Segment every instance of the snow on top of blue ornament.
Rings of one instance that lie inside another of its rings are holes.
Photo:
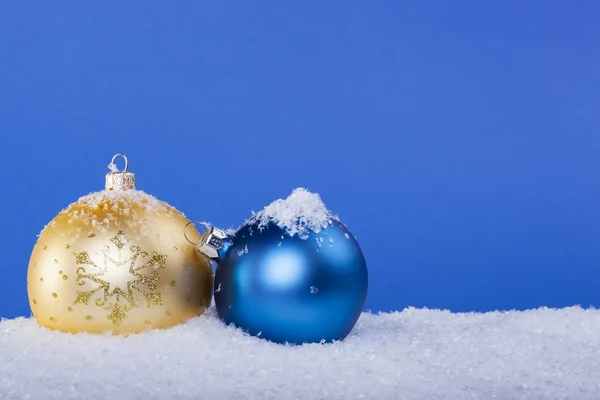
[[[285,199],[279,199],[274,201],[258,213],[254,214],[249,222],[257,222],[259,227],[264,227],[270,223],[274,223],[281,228],[286,230],[290,236],[298,235],[301,239],[308,239],[310,230],[317,233],[331,225],[334,220],[338,222],[338,217],[329,211],[317,193],[313,193],[303,188],[297,188]]]

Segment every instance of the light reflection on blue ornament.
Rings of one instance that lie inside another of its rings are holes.
[[[273,250],[264,256],[264,263],[258,267],[261,280],[263,285],[272,286],[273,290],[281,289],[286,290],[295,285],[302,280],[302,276],[305,272],[304,265],[306,261],[303,256],[297,252],[283,249],[279,245],[278,248]]]
[[[356,240],[341,222],[333,220],[331,224],[318,232],[308,231],[308,237],[304,239],[296,235],[290,236],[285,229],[273,223],[260,227],[257,221],[252,221],[238,230],[225,248],[221,250],[215,277],[215,301],[218,314],[227,324],[231,323],[254,335],[278,343],[303,343],[342,340],[349,334],[359,317],[367,295],[368,277],[365,259]]]

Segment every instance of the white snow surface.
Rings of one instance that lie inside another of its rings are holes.
[[[267,226],[272,221],[282,228],[286,228],[290,236],[294,236],[295,234],[304,239],[308,238],[309,234],[308,229],[317,233],[331,225],[333,220],[338,220],[337,216],[333,215],[327,208],[321,199],[319,194],[311,192],[303,188],[297,188],[285,199],[279,199],[274,201],[252,217],[249,221],[258,221],[259,227]]]
[[[434,310],[409,308],[401,312],[378,314],[363,313],[352,333],[344,341],[321,345],[285,346],[248,336],[238,329],[222,324],[212,307],[202,316],[170,329],[150,331],[129,337],[85,334],[72,335],[40,328],[31,317],[0,321],[0,399],[396,399],[446,399],[501,399],[600,400],[600,310],[574,308],[462,314]]]

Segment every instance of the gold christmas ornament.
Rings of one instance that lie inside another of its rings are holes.
[[[135,188],[135,175],[127,170],[127,160],[124,155],[116,154],[109,166],[111,172],[106,175],[106,190],[84,196],[59,213],[41,232],[31,255],[28,272],[28,294],[33,315],[40,324],[48,328],[73,333],[81,332],[102,333],[108,331],[116,334],[135,333],[151,328],[167,328],[199,315],[211,304],[213,277],[211,260],[202,254],[186,237],[195,242],[201,241],[200,234],[183,214],[169,205]],[[125,169],[119,172],[114,163],[117,156],[125,158]]]

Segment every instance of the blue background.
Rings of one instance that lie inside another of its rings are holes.
[[[0,99],[1,215],[0,317],[30,316],[26,291],[26,269],[38,232],[63,208],[81,196],[103,188],[106,166],[115,152],[126,152],[141,189],[171,204],[193,219],[208,220],[221,227],[237,226],[255,211],[301,186],[318,193],[356,235],[368,260],[371,287],[365,309],[388,311],[408,306],[442,308],[458,311],[600,305],[600,4],[594,1],[420,2],[416,1],[212,2],[190,1],[64,2],[4,1],[0,4]]]

